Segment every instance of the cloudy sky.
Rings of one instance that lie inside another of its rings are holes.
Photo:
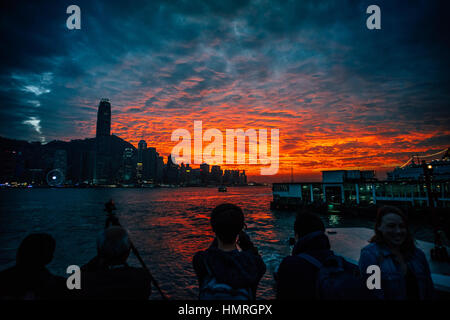
[[[202,120],[204,129],[276,128],[280,130],[281,176],[289,173],[292,165],[297,176],[315,175],[323,169],[374,169],[382,171],[405,162],[411,154],[439,151],[450,145],[449,6],[448,1],[346,1],[342,0],[250,1],[239,0],[213,1],[70,1],[7,1],[1,5],[0,98],[0,136],[33,141],[69,140],[94,136],[97,106],[102,97],[110,98],[112,106],[112,132],[136,145],[142,138],[166,157],[176,143],[169,140],[174,129],[183,128],[193,132],[193,120]],[[368,30],[366,8],[373,3],[381,7],[381,30]],[[75,3],[81,8],[81,30],[68,30],[66,8]],[[250,173],[258,173],[259,169],[248,167]]]

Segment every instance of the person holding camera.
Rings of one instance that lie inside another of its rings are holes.
[[[244,230],[245,225],[244,220],[244,215],[242,209],[235,205],[226,203],[220,205],[213,209],[211,216],[211,223],[212,229],[216,236],[210,247],[204,251],[197,252],[193,259],[193,266],[199,282],[199,300],[255,300],[256,296],[256,292],[259,282],[266,271],[266,266],[257,250]]]

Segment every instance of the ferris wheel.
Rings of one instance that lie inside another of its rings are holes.
[[[60,186],[64,183],[64,179],[65,179],[63,172],[59,169],[54,169],[49,172],[48,173],[46,178],[48,185],[53,187]]]

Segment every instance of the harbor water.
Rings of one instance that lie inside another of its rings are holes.
[[[173,299],[196,299],[198,294],[198,284],[192,265],[192,256],[199,250],[206,249],[214,238],[209,222],[210,211],[217,205],[226,202],[237,204],[243,208],[248,228],[248,234],[260,251],[267,266],[267,271],[260,284],[257,294],[257,299],[271,299],[275,297],[273,274],[283,258],[290,254],[291,248],[288,243],[289,237],[293,237],[294,212],[273,211],[269,209],[272,198],[271,187],[229,187],[227,192],[218,192],[217,188],[129,189],[110,188],[98,189],[78,189],[66,188],[44,189],[0,189],[0,271],[14,264],[16,251],[22,239],[31,232],[45,232],[50,234],[56,239],[57,245],[54,258],[48,267],[53,273],[65,276],[66,266],[86,264],[96,253],[96,239],[99,233],[104,227],[106,215],[103,210],[105,201],[114,200],[117,208],[116,212],[122,224],[129,230],[132,240],[163,290]],[[373,228],[374,219],[366,218],[345,217],[338,214],[321,215],[326,227],[366,227]],[[416,238],[428,241],[432,240],[432,232],[429,227],[413,226]],[[137,260],[131,256],[129,264],[139,266]],[[158,293],[154,289],[150,299],[158,299]]]

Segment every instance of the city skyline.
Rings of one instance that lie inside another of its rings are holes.
[[[368,30],[365,25],[367,1],[324,1],[317,5],[310,1],[280,2],[229,1],[223,4],[204,2],[136,2],[132,5],[98,1],[94,4],[80,0],[82,26],[80,30],[66,30],[65,4],[30,3],[28,9],[9,2],[1,17],[8,29],[3,35],[4,45],[0,74],[1,125],[0,136],[30,141],[42,141],[81,139],[95,136],[97,104],[101,97],[108,97],[113,105],[111,132],[138,147],[139,140],[144,140],[166,159],[175,143],[170,141],[171,132],[179,128],[192,129],[193,120],[202,120],[205,128],[240,128],[247,129],[276,128],[280,130],[280,170],[277,176],[263,178],[268,181],[288,181],[293,167],[296,180],[320,178],[320,171],[335,169],[371,169],[383,172],[403,163],[413,154],[426,154],[442,150],[450,145],[450,118],[449,39],[445,19],[448,3],[440,1],[427,2],[413,1],[406,6],[388,1],[378,1],[382,14],[382,30]],[[258,178],[259,166],[241,166],[250,176]]]
[[[245,170],[228,169],[222,170],[220,166],[216,164],[209,165],[206,161],[200,164],[197,168],[191,167],[189,163],[177,162],[169,155],[166,163],[154,147],[148,147],[144,140],[139,141],[138,148],[117,136],[111,134],[112,118],[111,120],[112,109],[109,99],[102,98],[99,103],[96,120],[96,134],[94,138],[78,139],[67,142],[55,140],[46,144],[39,142],[28,143],[24,141],[8,139],[0,137],[1,150],[0,155],[2,165],[0,172],[0,185],[5,186],[19,187],[66,186],[77,187],[100,186],[145,187],[176,186],[206,186],[215,185],[226,186],[247,185],[247,178]]]

